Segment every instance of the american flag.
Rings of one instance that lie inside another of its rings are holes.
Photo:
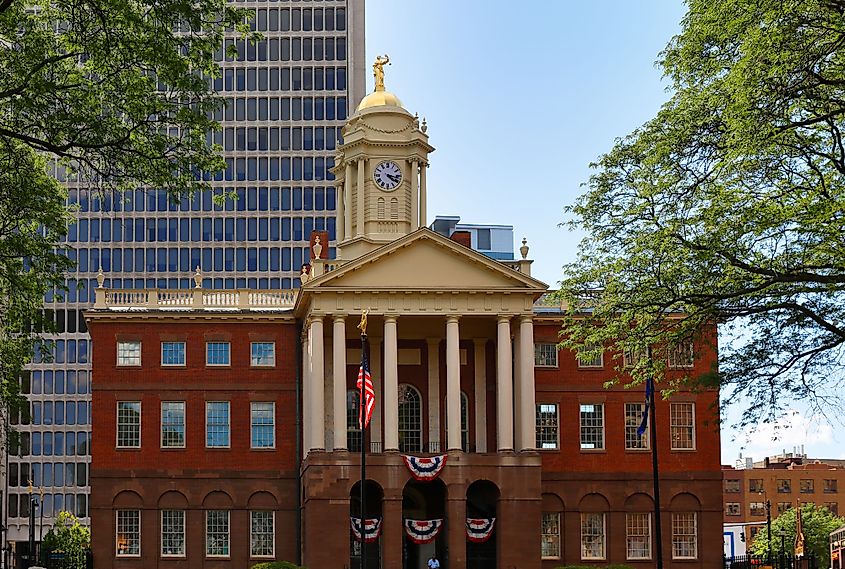
[[[364,396],[362,404],[359,405],[359,427],[363,429],[367,428],[370,422],[373,412],[375,404],[375,394],[369,367],[366,345],[366,336],[362,336],[362,354],[358,377],[356,385],[360,394],[363,383]]]

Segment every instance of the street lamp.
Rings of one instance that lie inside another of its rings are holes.
[[[785,547],[785,541],[786,533],[787,533],[785,528],[781,527],[780,531],[781,545],[781,559],[782,561],[785,557],[786,552]]]

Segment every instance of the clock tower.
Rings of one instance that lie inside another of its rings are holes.
[[[426,225],[426,179],[425,170],[428,164],[428,154],[434,150],[428,143],[425,120],[420,126],[419,119],[404,109],[398,97],[384,89],[384,66],[390,62],[388,56],[378,56],[373,66],[376,89],[363,99],[343,129],[343,142],[339,147],[333,172],[337,181],[337,224],[336,229],[337,257],[348,262]]]

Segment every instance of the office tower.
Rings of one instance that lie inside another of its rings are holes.
[[[208,137],[222,147],[228,168],[213,181],[214,192],[198,194],[180,204],[171,203],[162,192],[140,190],[119,196],[100,195],[68,182],[70,204],[78,210],[78,222],[70,228],[68,239],[78,270],[68,278],[69,291],[60,302],[54,294],[45,299],[58,324],[52,362],[35,361],[23,389],[31,401],[31,425],[14,425],[22,434],[21,456],[8,456],[4,521],[18,556],[28,540],[29,480],[40,502],[39,487],[44,489],[43,507],[36,513],[36,541],[40,536],[41,514],[46,534],[56,511],[68,509],[88,523],[88,472],[90,440],[91,347],[82,313],[93,302],[98,270],[102,269],[107,287],[125,290],[148,288],[168,289],[193,287],[196,267],[200,267],[203,287],[222,289],[285,289],[297,287],[300,264],[306,259],[311,230],[325,230],[335,239],[335,189],[331,173],[337,138],[349,111],[364,95],[364,0],[239,0],[236,5],[256,11],[252,25],[265,37],[254,45],[228,33],[225,45],[237,48],[237,57],[226,57],[223,45],[216,55],[223,72],[213,83],[228,104],[216,116],[223,128]],[[212,198],[234,193],[238,198],[218,205]]]

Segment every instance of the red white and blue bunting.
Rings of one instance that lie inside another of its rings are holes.
[[[427,482],[436,479],[445,465],[447,459],[447,455],[440,455],[429,457],[416,457],[408,455],[403,455],[404,462],[414,478],[418,481]]]
[[[491,537],[494,527],[496,518],[466,518],[467,536],[468,540],[475,543],[482,543],[487,541]]]
[[[434,540],[437,536],[443,524],[443,519],[423,520],[418,520],[406,519],[404,522],[406,534],[415,544],[427,544]]]
[[[372,519],[365,519],[365,533],[366,535],[364,541],[367,543],[372,543],[378,540],[381,532],[382,524],[382,518],[374,518]],[[350,517],[352,531],[357,541],[361,541],[362,537],[361,526],[361,518]]]

